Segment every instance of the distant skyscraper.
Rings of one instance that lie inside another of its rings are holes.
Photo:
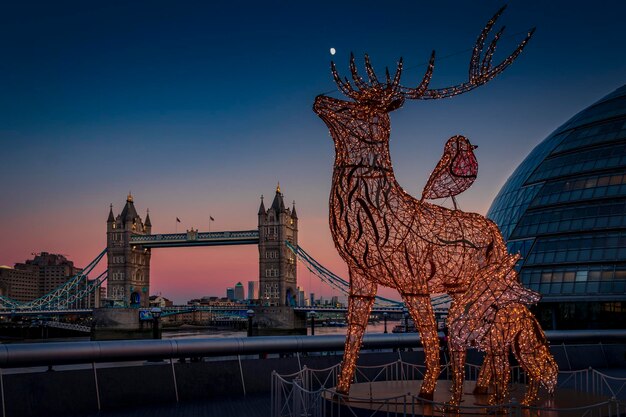
[[[311,306],[315,306],[315,293],[311,292],[310,295],[310,304]]]
[[[259,281],[248,281],[248,299],[253,300],[255,300],[259,298],[258,289],[259,289],[258,282]]]
[[[331,304],[333,307],[337,307],[339,303],[338,298],[338,296],[332,296],[331,300]]]
[[[234,298],[236,301],[240,301],[245,300],[245,296],[243,284],[239,282],[235,285],[234,290]]]
[[[298,287],[297,291],[298,295],[297,300],[297,305],[300,306],[305,306],[305,293],[303,289],[299,287]]]
[[[226,291],[226,298],[230,301],[234,301],[235,299],[235,291],[233,287],[228,287]]]

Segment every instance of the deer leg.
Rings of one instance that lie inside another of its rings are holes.
[[[402,297],[414,321],[419,332],[425,355],[425,361],[426,369],[419,395],[420,397],[428,400],[432,400],[435,387],[440,372],[439,345],[439,341],[434,313],[429,294],[409,294],[403,293]]]
[[[336,391],[341,394],[348,394],[355,371],[356,362],[361,345],[364,332],[367,325],[376,292],[376,285],[363,276],[350,272],[350,291],[348,301],[348,328],[345,342],[344,353],[341,370]]]
[[[463,387],[465,376],[466,348],[461,350],[455,350],[450,352],[451,356],[452,374],[452,395],[449,404],[452,406],[457,406],[460,404],[463,393]]]
[[[492,378],[492,372],[491,359],[490,354],[487,354],[484,360],[478,375],[473,393],[476,395],[487,394],[489,390],[489,385]]]

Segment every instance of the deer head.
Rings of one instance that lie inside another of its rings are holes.
[[[332,75],[340,91],[353,101],[345,101],[322,95],[316,97],[313,109],[328,126],[337,146],[339,146],[338,141],[353,138],[365,144],[388,142],[390,125],[388,113],[401,107],[406,99],[416,99],[425,100],[452,97],[469,91],[486,83],[502,72],[514,61],[524,48],[534,32],[534,27],[526,37],[509,56],[496,66],[492,66],[492,59],[499,39],[504,31],[504,26],[497,32],[483,54],[485,41],[496,21],[505,9],[503,6],[488,22],[478,37],[474,47],[469,66],[469,79],[461,84],[439,89],[428,89],[434,68],[435,52],[431,55],[427,69],[419,85],[414,88],[405,87],[400,84],[403,63],[400,57],[393,79],[386,68],[386,78],[384,82],[378,80],[367,53],[365,57],[366,82],[358,73],[353,53],[350,59],[350,68],[352,83],[347,78],[341,79],[334,63],[331,62]]]

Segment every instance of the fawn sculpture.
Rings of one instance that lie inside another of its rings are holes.
[[[402,58],[398,63],[394,78],[386,70],[386,82],[379,81],[366,54],[365,65],[368,82],[358,75],[353,54],[350,60],[350,68],[354,85],[347,79],[341,80],[333,62],[331,71],[339,90],[353,101],[345,101],[322,95],[316,97],[313,110],[328,126],[335,145],[335,158],[330,197],[329,222],[335,246],[348,265],[350,281],[348,313],[348,325],[342,369],[336,390],[347,395],[354,374],[356,361],[378,285],[388,286],[398,290],[420,333],[426,359],[426,370],[420,392],[421,398],[432,399],[439,371],[439,343],[430,293],[463,293],[480,269],[507,256],[506,247],[498,227],[482,215],[453,210],[416,199],[404,191],[395,178],[389,151],[390,127],[390,112],[401,107],[406,99],[440,99],[464,93],[484,84],[506,69],[522,51],[532,35],[534,28],[509,56],[496,66],[492,66],[492,58],[503,29],[496,34],[482,56],[485,41],[495,22],[502,12],[503,7],[489,21],[477,39],[471,58],[468,81],[455,86],[439,89],[428,89],[434,66],[434,51],[422,81],[415,89],[401,86]]]
[[[508,383],[510,376],[508,356],[511,350],[528,377],[529,385],[521,404],[530,405],[537,399],[539,383],[543,384],[550,394],[554,393],[558,374],[558,367],[550,352],[546,338],[537,320],[525,305],[539,302],[540,294],[525,288],[518,282],[517,274],[513,267],[520,256],[508,256],[499,264],[492,264],[482,270],[465,293],[453,296],[453,303],[448,312],[449,346],[451,358],[453,380],[452,395],[449,405],[455,407],[459,405],[463,392],[464,371],[467,347],[473,346],[486,352],[486,357],[476,385],[475,393],[487,393],[489,386],[493,385],[494,391],[488,400],[492,405],[505,403],[508,392]]]

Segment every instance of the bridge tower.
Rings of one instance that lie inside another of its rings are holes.
[[[135,245],[131,245],[130,240],[132,235],[151,234],[151,222],[148,212],[144,222],[135,209],[132,195],[129,193],[124,207],[121,213],[114,218],[112,206],[107,220],[107,250],[108,264],[107,297],[114,306],[125,307],[148,307],[149,303],[150,260],[151,254],[150,249]]]
[[[284,197],[278,184],[271,207],[266,211],[262,196],[258,213],[259,247],[259,299],[262,305],[266,306],[291,307],[295,306],[297,301],[297,277],[296,258],[292,251],[285,245],[285,241],[289,241],[294,246],[298,246],[298,219],[294,202],[292,208],[285,208]]]

